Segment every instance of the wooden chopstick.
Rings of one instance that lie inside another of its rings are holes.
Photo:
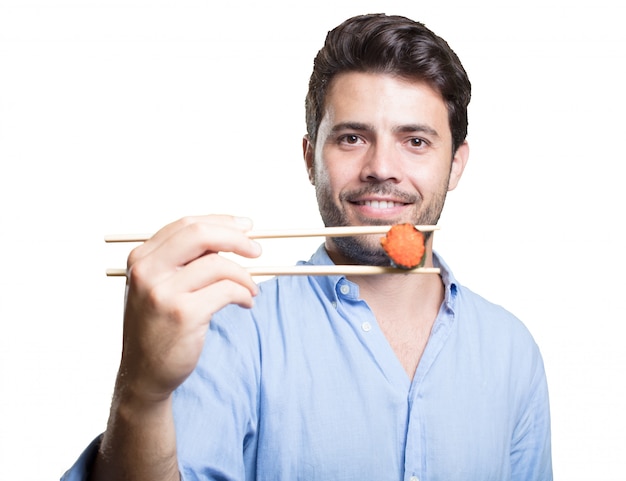
[[[391,267],[355,265],[330,265],[324,266],[302,265],[298,266],[248,267],[248,271],[252,276],[299,275],[369,275],[384,274],[437,273],[441,271],[437,268],[427,268],[403,269]],[[341,237],[357,235],[384,234],[393,226],[384,224],[383,226],[350,226],[297,229],[261,230],[247,232],[247,236],[252,239],[291,238],[314,237]],[[105,243],[144,242],[150,238],[151,234],[114,234],[105,236]],[[105,272],[108,277],[121,277],[126,276],[126,270],[121,268],[110,268]],[[440,228],[434,225],[415,225],[416,229],[425,232],[430,232]]]
[[[423,267],[411,269],[403,269],[391,267],[360,265],[295,265],[297,266],[259,267],[248,267],[247,270],[252,276],[274,276],[279,275],[296,276],[300,275],[315,276],[346,275],[366,275],[389,274],[439,274],[440,268],[429,268]],[[106,270],[106,275],[110,277],[126,277],[126,270],[119,268],[111,268]]]
[[[357,235],[378,234],[385,234],[391,227],[391,225],[377,226],[362,226],[328,227],[301,229],[254,230],[247,232],[248,238],[255,239],[284,238],[309,237],[340,237]],[[150,238],[151,234],[111,234],[105,236],[105,242],[110,243],[137,242],[144,242]],[[416,229],[425,232],[433,231],[440,228],[434,225],[415,225]]]

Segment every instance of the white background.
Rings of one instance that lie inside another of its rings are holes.
[[[329,29],[351,15],[372,12],[398,13],[422,21],[449,42],[462,59],[474,86],[470,112],[470,162],[458,189],[450,195],[434,244],[463,283],[518,315],[529,327],[544,354],[551,393],[555,479],[564,480],[623,480],[626,463],[624,304],[623,191],[626,34],[623,27],[626,11],[619,1],[527,0],[522,2],[410,1],[223,2],[201,1],[1,0],[0,6],[0,479],[29,480],[58,479],[92,438],[104,429],[120,348],[123,279],[104,276],[106,267],[123,267],[129,246],[104,245],[104,234],[151,231],[185,214],[225,212],[252,217],[257,228],[320,226],[312,187],[308,183],[301,158],[301,137],[304,132],[303,101],[314,56]],[[267,244],[259,264],[290,264],[309,255],[320,240]]]

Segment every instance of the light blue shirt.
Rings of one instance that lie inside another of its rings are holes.
[[[342,276],[281,276],[262,283],[253,310],[228,306],[214,316],[197,369],[176,392],[174,404],[180,470],[184,480],[299,480],[490,481],[552,480],[548,394],[543,363],[538,347],[523,324],[513,315],[460,285],[440,258],[435,256],[445,287],[445,297],[412,383],[392,350],[367,304],[359,298],[358,286]],[[96,442],[64,477],[66,481],[82,479]],[[311,259],[311,264],[332,264],[322,246]]]

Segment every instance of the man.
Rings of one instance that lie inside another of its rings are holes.
[[[260,255],[260,247],[246,236],[250,221],[223,215],[179,219],[130,253],[122,357],[107,431],[90,446],[64,478],[100,480],[299,480],[552,480],[548,396],[541,354],[529,333],[514,316],[461,286],[427,240],[426,266],[440,267],[442,275],[422,274],[355,276],[284,276],[255,285],[245,269],[217,254],[230,251],[249,258]],[[325,225],[436,224],[447,193],[458,184],[468,158],[467,123],[470,83],[459,60],[446,43],[422,25],[402,17],[369,15],[351,18],[330,32],[315,61],[306,102],[307,132],[303,142],[304,158]],[[327,239],[309,262],[313,264],[390,264],[376,235]]]

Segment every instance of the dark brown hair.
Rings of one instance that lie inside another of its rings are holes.
[[[471,95],[471,84],[459,59],[446,42],[420,23],[401,16],[388,16],[384,14],[370,14],[350,18],[328,33],[324,45],[316,56],[305,103],[307,132],[312,143],[316,140],[318,130],[324,111],[326,95],[333,78],[340,73],[353,72],[367,72],[391,74],[410,80],[424,81],[441,95],[447,106],[454,153],[466,138],[468,124],[467,109]]]

